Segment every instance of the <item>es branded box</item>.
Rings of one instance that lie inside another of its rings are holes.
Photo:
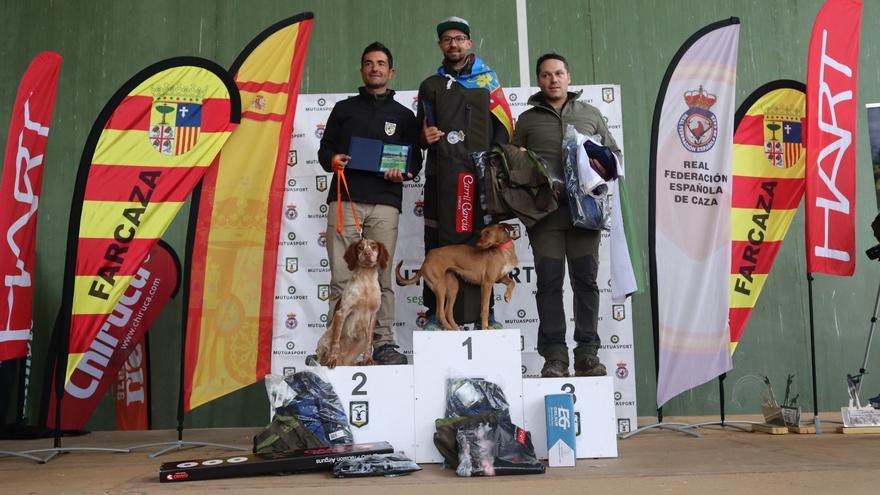
[[[569,394],[551,394],[545,396],[545,410],[548,456],[549,467],[566,467],[575,466],[576,458],[576,444],[575,417],[573,396]]]

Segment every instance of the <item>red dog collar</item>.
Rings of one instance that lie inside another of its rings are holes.
[[[513,243],[512,241],[508,241],[496,247],[496,249],[501,250],[513,247]]]

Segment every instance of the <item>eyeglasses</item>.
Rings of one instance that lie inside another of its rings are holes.
[[[469,40],[469,37],[462,35],[456,36],[444,36],[440,38],[440,43],[448,45],[454,42],[458,44],[464,43],[465,41]]]

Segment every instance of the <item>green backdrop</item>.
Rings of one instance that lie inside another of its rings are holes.
[[[116,89],[137,71],[158,60],[179,55],[199,55],[227,67],[251,38],[276,21],[302,11],[314,11],[315,23],[302,84],[302,93],[351,92],[361,83],[357,68],[362,47],[377,39],[393,50],[397,75],[392,87],[413,90],[440,62],[434,25],[451,14],[470,20],[475,50],[494,68],[505,86],[535,84],[519,80],[516,0],[421,2],[402,0],[327,0],[323,1],[121,0],[1,0],[0,7],[0,136],[6,137],[11,106],[20,77],[30,60],[41,50],[54,50],[64,57],[48,147],[39,213],[35,318],[35,348],[31,410],[34,417],[47,368],[47,343],[60,298],[70,200],[84,141],[97,114]],[[779,77],[803,81],[810,30],[821,0],[554,0],[526,1],[530,65],[542,52],[556,51],[570,58],[573,84],[612,83],[621,84],[629,182],[644,261],[647,267],[647,175],[651,119],[660,81],[671,57],[687,37],[704,25],[734,15],[742,20],[738,65],[737,104],[757,86]],[[767,373],[781,390],[787,373],[797,373],[795,387],[806,410],[811,409],[808,306],[803,240],[803,213],[798,213],[743,337],[726,384],[727,414],[759,412],[763,387],[759,377]],[[880,273],[876,264],[859,254],[856,273],[852,278],[817,277],[814,288],[820,409],[834,410],[845,403],[845,372],[855,372],[861,363]],[[871,25],[880,15],[880,3],[869,1],[864,6],[860,64],[857,193],[857,247],[860,253],[875,243],[869,225],[876,212],[864,104],[880,100],[878,56],[880,35]],[[154,427],[165,428],[175,425],[179,364],[180,299],[171,302],[150,331]],[[194,410],[187,418],[186,427],[260,425],[266,421],[265,391],[260,383]],[[655,413],[655,384],[649,296],[642,294],[633,299],[639,415]],[[674,398],[664,409],[666,415],[718,414],[718,382],[711,382]],[[182,255],[188,212],[184,207],[164,238]],[[94,429],[113,428],[113,404],[106,399],[87,426]],[[872,375],[865,380],[865,392],[880,393],[880,381]],[[875,363],[880,363],[880,346],[875,345]]]

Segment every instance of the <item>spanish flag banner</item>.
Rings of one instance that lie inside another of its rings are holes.
[[[240,101],[237,89],[226,71],[212,62],[200,58],[182,57],[162,61],[141,71],[118,90],[99,115],[86,142],[73,195],[68,234],[68,253],[57,332],[61,349],[68,348],[70,353],[59,352],[56,389],[59,399],[63,390],[79,394],[83,384],[70,381],[73,375],[103,380],[105,369],[114,350],[121,342],[110,333],[110,319],[117,304],[135,278],[144,259],[162,235],[228,139],[240,119]]]
[[[731,354],[735,351],[749,316],[761,292],[777,253],[797,210],[804,192],[805,151],[803,141],[805,122],[805,84],[788,80],[777,80],[761,86],[744,101],[737,112],[733,155],[732,224],[732,252],[730,282],[730,321]]]
[[[192,209],[186,273],[191,275],[185,302],[188,308],[184,376],[184,407],[187,411],[262,379],[270,370],[270,363],[275,281],[285,175],[299,87],[313,20],[312,13],[303,13],[276,23],[257,36],[237,58],[230,70],[241,93],[243,110],[241,124],[222,151],[218,166],[206,175],[198,195],[198,207]]]

